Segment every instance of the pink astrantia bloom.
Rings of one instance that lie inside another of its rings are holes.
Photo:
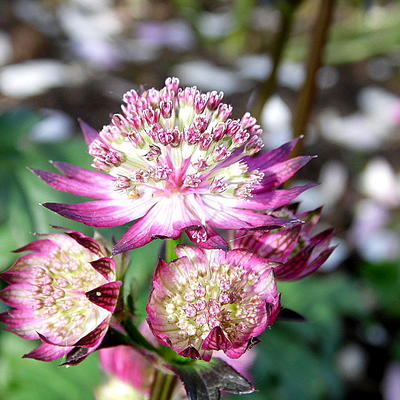
[[[110,375],[127,384],[134,388],[137,394],[144,397],[149,396],[156,369],[155,363],[153,363],[135,348],[130,346],[122,345],[113,347],[100,349],[99,354],[101,367]],[[238,359],[229,359],[222,350],[214,353],[216,357],[223,360],[246,378],[250,379],[250,368],[255,359],[256,355],[255,349],[251,348],[244,355]],[[140,331],[151,344],[157,345],[157,341],[146,322],[141,325]],[[180,388],[182,393],[184,388]]]
[[[121,345],[119,346],[106,348],[99,350],[100,358],[100,362],[103,369],[109,374],[117,378],[121,381],[132,386],[135,390],[137,392],[144,396],[149,394],[154,373],[154,366],[138,351],[130,346]]]
[[[115,309],[121,283],[115,280],[115,261],[107,256],[107,251],[99,242],[79,232],[68,231],[64,234],[58,233],[43,235],[44,239],[32,242],[16,251],[30,251],[31,253],[21,257],[7,270],[0,275],[10,285],[0,292],[0,299],[14,309],[0,314],[0,321],[7,325],[7,329],[26,339],[41,339],[42,344],[24,357],[48,361],[67,355],[66,364],[78,364],[99,346],[108,329],[111,316]]]
[[[124,345],[101,349],[99,352],[101,366],[107,373],[132,386],[139,393],[143,395],[149,395],[152,381],[155,370],[154,365],[142,354],[136,349],[130,346]],[[152,343],[156,345],[158,343],[150,330],[146,321],[140,328],[141,333]]]
[[[275,215],[301,219],[305,223],[286,228],[282,228],[270,231],[262,230],[256,230],[252,231],[244,230],[239,230],[235,234],[234,248],[239,248],[254,252],[259,256],[280,263],[274,269],[275,277],[279,280],[284,280],[288,281],[301,279],[315,272],[327,259],[333,251],[336,246],[330,246],[330,242],[333,237],[334,231],[330,228],[312,236],[312,230],[318,222],[320,218],[321,208],[299,214],[296,214],[297,204],[296,204],[276,210]]]
[[[285,205],[309,187],[308,185],[284,189],[276,189],[292,176],[313,157],[303,156],[288,159],[297,141],[295,140],[269,152],[253,157],[262,147],[262,129],[248,112],[240,119],[231,119],[232,106],[222,103],[223,94],[215,92],[202,93],[194,87],[179,88],[179,81],[175,78],[168,78],[160,91],[152,88],[139,94],[133,89],[123,96],[122,113],[113,115],[110,125],[104,126],[99,133],[85,123],[81,124],[93,161],[92,166],[101,172],[85,170],[60,161],[53,164],[65,175],[39,170],[32,170],[43,180],[57,189],[78,195],[91,197],[99,200],[75,204],[45,203],[46,207],[66,217],[94,226],[107,227],[120,225],[137,220],[113,249],[115,254],[141,246],[158,237],[178,238],[185,229],[193,241],[205,248],[228,248],[223,239],[211,228],[238,229],[265,226],[282,226],[288,220],[257,212]]]
[[[280,309],[280,302],[273,271],[275,264],[245,251],[237,250],[226,252],[219,250],[208,250],[187,246],[178,246],[176,252],[180,258],[170,263],[160,260],[154,275],[152,292],[147,307],[149,325],[157,339],[163,344],[171,347],[180,354],[187,357],[209,360],[214,350],[222,350],[229,358],[239,358],[247,349],[252,339],[262,333],[276,318]]]

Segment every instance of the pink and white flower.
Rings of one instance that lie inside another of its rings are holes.
[[[46,203],[44,206],[66,217],[94,226],[107,227],[120,225],[137,220],[113,249],[115,254],[144,245],[156,237],[178,238],[185,229],[193,241],[205,248],[228,247],[212,228],[229,229],[247,229],[263,226],[281,226],[289,221],[256,211],[269,210],[286,204],[311,186],[307,185],[285,189],[276,189],[292,176],[313,157],[302,156],[289,159],[295,140],[267,153],[253,157],[263,146],[260,127],[248,112],[240,119],[231,119],[232,106],[222,103],[223,94],[215,92],[202,93],[195,87],[179,88],[178,78],[168,78],[162,90],[150,89],[138,94],[134,89],[125,94],[121,114],[114,114],[110,125],[104,126],[99,133],[85,123],[81,124],[93,161],[92,166],[101,172],[89,171],[59,161],[53,164],[65,175],[39,170],[32,170],[43,180],[57,189],[78,195],[91,197],[99,200],[75,204]]]
[[[219,250],[208,250],[187,246],[177,246],[176,251],[180,258],[170,263],[160,260],[153,279],[153,287],[147,307],[149,326],[160,343],[171,347],[180,354],[187,357],[210,360],[213,351],[222,350],[229,358],[239,358],[251,344],[251,340],[259,335],[274,322],[280,310],[280,300],[273,271],[276,264],[244,251],[236,250],[226,252]]]
[[[99,355],[101,367],[113,378],[112,382],[115,383],[115,378],[119,381],[129,385],[135,392],[137,397],[146,398],[151,393],[151,385],[153,381],[156,370],[156,363],[153,363],[135,347],[123,345],[112,347],[104,348],[99,351]],[[238,372],[242,375],[249,379],[251,379],[250,368],[256,357],[256,352],[254,348],[251,348],[238,359],[231,359],[227,357],[223,351],[216,351],[214,355],[226,362]],[[154,345],[158,344],[146,321],[141,325],[140,330],[146,339]],[[183,387],[180,387],[179,393],[183,393]],[[183,398],[183,396],[174,396],[174,398]]]
[[[77,231],[66,231],[66,234],[58,233],[43,235],[44,239],[32,242],[16,251],[30,251],[31,253],[21,257],[7,270],[0,275],[10,285],[0,292],[0,300],[15,308],[0,314],[0,321],[7,325],[7,330],[27,339],[41,339],[42,344],[24,357],[48,361],[67,355],[66,364],[78,364],[100,345],[108,329],[111,317],[116,307],[121,281],[115,281],[115,262],[101,243]]]
[[[117,378],[121,381],[131,386],[139,393],[144,396],[150,395],[151,384],[153,380],[155,370],[155,366],[137,349],[131,346],[125,345],[120,345],[114,347],[104,348],[99,351],[100,363],[103,369],[109,374]],[[156,345],[158,343],[150,330],[147,323],[143,323],[140,329],[141,333],[152,343]]]
[[[241,249],[253,252],[259,256],[279,263],[274,269],[275,279],[288,281],[301,279],[311,274],[321,267],[336,247],[337,246],[329,246],[335,232],[331,227],[313,236],[312,232],[314,228],[319,221],[322,208],[318,208],[312,211],[296,214],[298,203],[293,205],[276,210],[275,215],[301,219],[304,222],[287,228],[281,228],[270,231],[262,230],[238,230],[235,234],[234,248]]]

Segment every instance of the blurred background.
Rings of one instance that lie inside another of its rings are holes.
[[[78,130],[77,117],[99,129],[108,122],[111,114],[118,111],[122,94],[132,88],[160,87],[167,76],[178,76],[183,85],[196,85],[203,90],[224,90],[227,103],[233,104],[235,118],[252,109],[264,128],[266,148],[276,147],[299,133],[305,134],[301,152],[319,155],[297,176],[300,181],[319,181],[320,185],[301,196],[304,210],[324,205],[323,224],[336,227],[338,248],[318,273],[299,282],[281,284],[284,305],[306,316],[307,323],[279,322],[263,335],[252,370],[253,380],[259,391],[245,398],[251,400],[270,400],[369,399],[400,400],[400,135],[400,5],[398,1],[349,0],[170,0],[2,0],[0,27],[0,270],[9,267],[17,256],[10,251],[33,239],[32,232],[49,232],[49,223],[74,228],[91,234],[93,229],[62,218],[39,206],[38,202],[77,202],[76,198],[52,189],[33,176],[25,167],[51,169],[48,160],[61,160],[87,167],[91,161]],[[94,398],[94,391],[106,378],[99,368],[96,353],[80,366],[67,369],[58,366],[21,358],[34,344],[0,330],[0,398],[11,400],[84,400]],[[137,302],[138,318],[143,318],[148,285],[160,243],[156,241],[132,253],[132,263],[128,278]],[[124,228],[112,230],[118,238]]]

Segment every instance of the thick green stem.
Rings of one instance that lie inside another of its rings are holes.
[[[271,96],[276,88],[277,76],[287,42],[292,28],[295,12],[302,0],[296,0],[291,2],[283,1],[280,7],[280,21],[278,30],[274,39],[274,46],[271,53],[272,61],[272,69],[267,79],[262,84],[258,93],[253,109],[253,114],[256,119],[260,120],[261,115],[264,105]]]
[[[165,261],[169,262],[177,258],[177,253],[176,255],[175,249],[178,245],[184,243],[183,236],[182,234],[178,239],[166,239],[165,259]]]
[[[134,324],[130,318],[128,318],[122,322],[122,324],[132,344],[143,348],[151,352],[158,353],[156,354],[162,355],[160,349],[154,346],[145,338]]]
[[[317,73],[322,64],[323,52],[327,41],[329,28],[332,20],[336,0],[320,0],[320,6],[316,17],[313,31],[311,37],[309,55],[306,68],[307,73],[305,81],[299,94],[295,108],[293,120],[293,133],[294,137],[305,135],[308,121],[310,116],[314,98],[316,91],[316,79]],[[296,152],[300,152],[299,145]]]
[[[151,389],[150,400],[170,400],[172,396],[177,380],[176,376],[172,374],[166,373],[160,370],[155,371]]]

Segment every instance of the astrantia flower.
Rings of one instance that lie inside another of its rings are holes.
[[[162,344],[170,346],[179,353],[187,357],[209,360],[214,350],[223,350],[229,358],[238,358],[246,351],[252,339],[262,333],[275,320],[280,309],[279,295],[273,273],[275,264],[245,251],[237,250],[226,252],[219,250],[207,250],[186,246],[178,246],[176,250],[179,257],[176,261],[168,263],[161,260],[156,270],[153,281],[153,289],[147,306],[148,322],[154,334]]]
[[[0,299],[15,309],[0,314],[0,321],[8,325],[7,329],[26,339],[42,339],[42,344],[24,357],[48,361],[67,355],[66,364],[76,364],[82,360],[99,346],[109,326],[109,322],[116,305],[121,282],[115,280],[115,261],[107,256],[105,248],[97,241],[79,232],[69,231],[65,234],[57,233],[43,235],[45,239],[32,242],[16,251],[31,251],[32,253],[21,257],[0,277],[11,284],[0,292]]]
[[[102,367],[107,373],[132,386],[139,393],[143,395],[149,395],[155,369],[154,365],[142,354],[136,349],[130,346],[124,345],[119,346],[111,347],[102,349],[99,351],[100,363]],[[144,323],[140,329],[141,333],[152,343],[156,345],[158,343],[150,330],[147,323]]]
[[[211,227],[226,229],[238,229],[265,226],[279,226],[289,221],[256,212],[285,205],[310,186],[303,186],[285,190],[275,189],[309,161],[311,157],[299,157],[288,159],[296,140],[264,154],[252,158],[263,146],[261,138],[262,131],[256,120],[247,113],[240,119],[231,119],[232,107],[221,102],[223,93],[212,92],[202,93],[194,87],[180,88],[177,78],[168,78],[162,90],[150,89],[140,94],[133,90],[125,94],[121,114],[115,114],[110,125],[105,126],[99,133],[85,123],[81,123],[93,160],[92,166],[101,172],[87,171],[59,161],[54,164],[65,176],[39,170],[33,170],[37,175],[53,187],[74,194],[96,198],[100,200],[76,204],[45,203],[46,207],[66,217],[94,226],[115,226],[138,220],[115,246],[114,254],[144,245],[156,237],[178,238],[185,229],[193,241],[208,248],[225,246],[222,239],[218,238]]]
[[[333,251],[336,246],[329,246],[333,236],[333,229],[327,229],[313,236],[311,232],[320,219],[321,208],[300,214],[296,214],[297,204],[290,207],[282,208],[273,213],[274,215],[300,219],[305,223],[286,228],[277,229],[272,231],[258,230],[249,231],[247,230],[240,230],[235,233],[234,247],[251,251],[261,257],[281,263],[274,268],[274,274],[278,280],[297,280],[305,277],[316,271],[327,259]]]

